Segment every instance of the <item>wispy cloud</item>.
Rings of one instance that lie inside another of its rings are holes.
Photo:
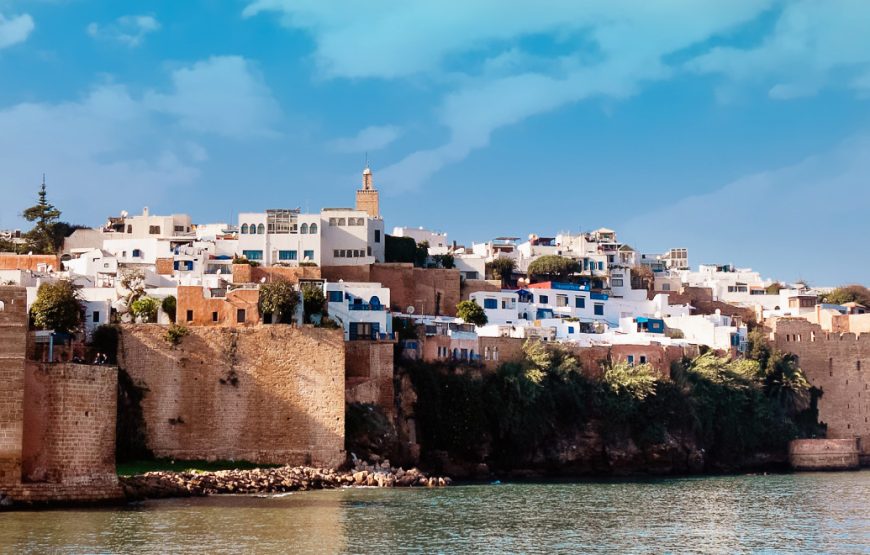
[[[391,144],[401,135],[402,131],[398,126],[387,125],[385,126],[369,126],[359,131],[355,136],[337,139],[329,143],[335,151],[350,153],[381,150]]]
[[[127,15],[119,18],[113,22],[102,26],[96,22],[90,23],[86,28],[88,35],[96,39],[116,41],[131,47],[137,47],[141,45],[147,35],[158,31],[161,27],[160,22],[152,15]]]
[[[33,19],[29,14],[24,14],[15,16],[6,17],[0,12],[0,49],[24,42],[34,30],[35,26]]]
[[[282,115],[280,107],[262,77],[250,61],[240,56],[221,56],[212,58],[172,71],[173,90],[167,93],[151,92],[144,97],[147,108],[176,117],[180,125],[192,131],[203,133],[212,133],[231,138],[273,137],[279,134],[275,127]]]
[[[855,136],[825,152],[809,157],[794,165],[757,173],[737,180],[707,194],[688,197],[628,222],[620,228],[626,236],[645,237],[654,228],[656,247],[688,247],[693,263],[735,263],[751,266],[773,277],[786,280],[808,279],[817,285],[838,285],[834,280],[861,281],[870,273],[870,257],[854,255],[866,252],[866,234],[856,232],[855,221],[863,221],[870,201],[870,136]]]

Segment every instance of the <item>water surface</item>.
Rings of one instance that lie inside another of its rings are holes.
[[[153,501],[123,508],[0,513],[0,553],[437,553],[656,553],[671,552],[736,553],[870,553],[870,471],[847,473],[818,473],[561,483],[458,486],[444,489],[367,489],[303,492],[277,497],[226,496],[198,499]]]

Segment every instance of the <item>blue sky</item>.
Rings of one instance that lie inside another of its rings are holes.
[[[719,262],[754,267],[766,275],[787,280],[802,278],[819,285],[870,281],[870,1],[632,1],[450,2],[273,0],[99,1],[77,0],[0,0],[0,228],[22,226],[17,214],[32,201],[43,171],[48,175],[49,193],[68,221],[96,225],[120,211],[188,212],[199,222],[231,220],[238,211],[350,205],[368,151],[387,225],[430,226],[464,243],[509,234],[520,236],[612,227],[630,244],[648,252],[688,246],[692,263]]]

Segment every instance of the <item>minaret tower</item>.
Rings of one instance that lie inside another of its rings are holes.
[[[372,172],[367,163],[362,173],[362,188],[357,191],[356,196],[356,210],[367,212],[370,217],[376,218],[380,218],[379,209],[379,192],[374,188]]]

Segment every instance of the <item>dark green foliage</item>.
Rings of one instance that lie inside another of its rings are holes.
[[[156,322],[159,303],[155,298],[144,296],[132,302],[130,309],[132,314],[137,317],[141,317],[143,322],[150,323]]]
[[[55,250],[55,236],[54,227],[61,213],[57,208],[47,201],[46,185],[43,183],[38,194],[38,200],[37,204],[24,210],[21,216],[26,220],[35,224],[33,229],[25,235],[30,249],[36,254],[53,254]]]
[[[581,268],[579,262],[573,259],[556,255],[546,255],[535,260],[528,266],[528,275],[533,276],[538,279],[553,280],[567,280],[572,274],[581,272]]]
[[[91,336],[90,347],[94,354],[101,353],[106,355],[110,363],[114,363],[117,359],[119,336],[119,331],[117,327],[113,325],[108,325],[104,324],[96,328]]]
[[[491,262],[486,263],[485,270],[488,278],[501,280],[503,287],[511,281],[512,275],[516,267],[516,260],[506,257],[497,257]]]
[[[438,268],[451,269],[455,267],[455,259],[453,255],[449,254],[445,254],[441,255],[436,255],[432,256],[432,260]]]
[[[62,333],[75,332],[80,328],[82,309],[77,290],[70,281],[61,280],[53,283],[44,283],[39,287],[36,299],[29,312],[33,323],[38,329],[51,330]]]
[[[429,245],[428,241],[424,241],[417,244],[415,248],[415,252],[414,261],[415,266],[423,268],[427,267],[429,257],[428,248],[429,250]]]
[[[835,304],[842,304],[850,302],[855,302],[864,306],[870,308],[870,289],[862,285],[854,284],[840,287],[823,296],[822,301],[826,303]]]
[[[385,237],[385,261],[389,263],[414,263],[417,246],[413,238],[407,237],[398,237],[386,234]]]
[[[393,459],[398,456],[398,439],[397,432],[389,417],[384,413],[382,409],[372,404],[351,403],[346,406],[346,418],[345,422],[346,432],[346,451],[364,460],[368,460],[372,454]]]
[[[176,319],[177,305],[177,300],[175,296],[169,295],[162,300],[161,304],[161,308],[167,315],[172,323],[175,323]]]
[[[407,318],[394,317],[392,319],[392,328],[396,334],[398,340],[413,340],[418,338],[416,326],[412,320]]]
[[[475,302],[471,300],[465,300],[457,304],[457,317],[461,318],[464,322],[480,326],[486,325],[488,320],[485,312],[483,308]]]
[[[782,383],[778,373],[792,374],[791,388],[800,390],[800,369],[764,369],[757,361],[720,359],[710,354],[675,364],[670,377],[659,378],[649,367],[605,363],[602,379],[591,379],[565,347],[530,342],[525,347],[526,361],[502,365],[495,373],[481,376],[425,363],[405,363],[418,397],[415,410],[424,450],[443,450],[472,463],[486,462],[495,468],[507,469],[533,464],[556,445],[591,429],[599,431],[606,444],[618,444],[630,438],[641,448],[662,443],[673,437],[686,438],[707,453],[707,462],[714,468],[734,468],[758,453],[784,453],[790,439],[820,435],[814,395],[807,409],[797,405],[777,387],[768,386],[768,375]]]
[[[175,346],[179,345],[182,340],[189,332],[187,327],[173,323],[169,327],[164,337],[164,339],[172,345]]]
[[[292,323],[292,319],[299,301],[299,294],[290,282],[282,281],[277,281],[264,284],[260,287],[259,303],[259,311],[264,317],[271,314],[273,323],[283,323],[287,324]]]
[[[310,323],[313,315],[324,313],[324,307],[326,301],[322,286],[313,284],[307,284],[302,288],[303,298],[303,303],[304,317],[305,321]]]
[[[51,231],[52,235],[54,252],[60,252],[63,248],[63,244],[65,239],[78,229],[87,229],[87,226],[75,224],[71,224],[67,222],[57,222],[51,226]]]

